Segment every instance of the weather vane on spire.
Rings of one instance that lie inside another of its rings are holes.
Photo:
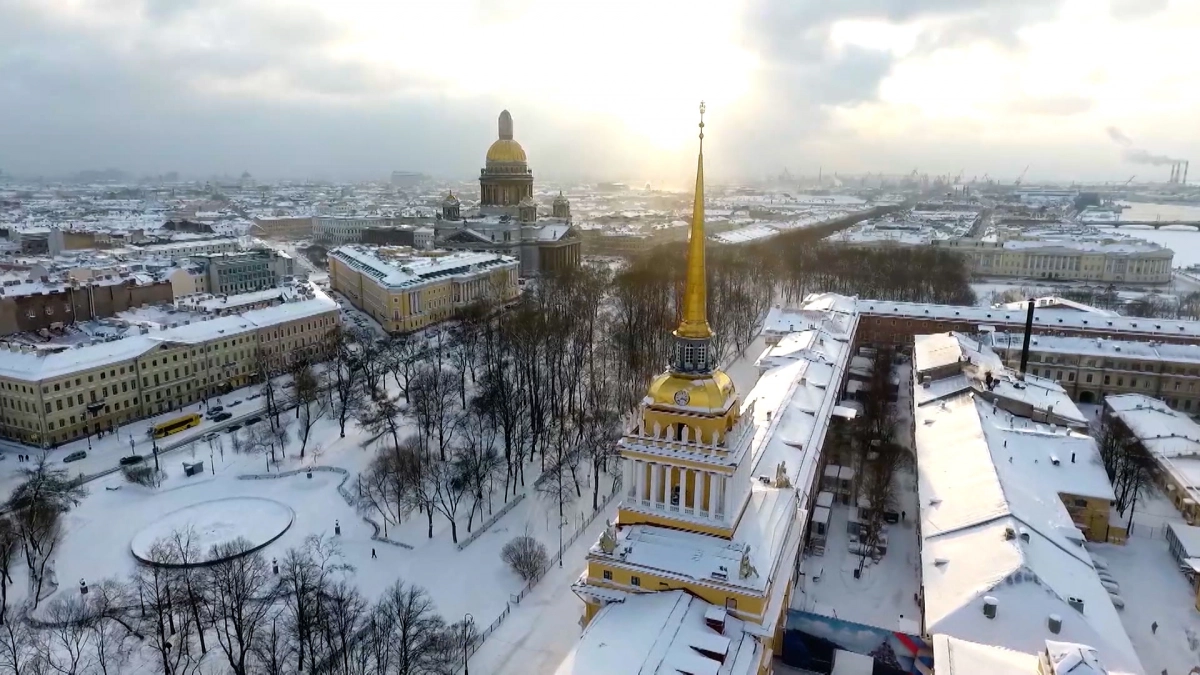
[[[701,100],[699,108],[700,115],[699,130],[700,128],[699,137],[702,142],[704,136],[703,131],[704,126],[703,117],[706,110],[705,102]]]

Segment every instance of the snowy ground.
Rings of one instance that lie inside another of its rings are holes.
[[[618,504],[615,500],[564,553],[562,569],[556,568],[549,572],[527,597],[511,608],[509,616],[470,659],[471,668],[488,675],[552,675],[577,641],[581,632],[582,602],[569,588],[584,571],[584,557],[588,549],[600,536],[606,519],[614,519]],[[743,353],[732,360],[725,369],[742,397],[751,390],[758,377],[754,363],[765,347],[765,339],[759,336]],[[475,614],[476,622],[482,630],[491,622],[489,618]]]
[[[1169,673],[1181,675],[1200,665],[1200,613],[1195,608],[1196,595],[1169,551],[1163,528],[1166,522],[1182,522],[1172,504],[1157,490],[1140,499],[1134,517],[1134,527],[1126,545],[1089,544],[1088,548],[1094,556],[1106,564],[1120,586],[1120,593],[1127,606],[1120,613],[1122,621],[1147,674]],[[1150,629],[1156,621],[1158,625],[1157,633]]]
[[[858,580],[853,576],[860,563],[859,556],[849,551],[848,519],[852,506],[836,505],[832,509],[824,556],[810,555],[804,559],[802,580],[792,599],[792,609],[805,611],[890,630],[913,634],[919,631],[921,624],[920,610],[914,599],[920,591],[920,559],[914,517],[908,517],[898,523],[885,526],[888,539],[888,551],[877,564],[868,560]],[[898,511],[902,510],[911,516],[917,513],[917,496],[915,490],[915,478],[909,470],[897,475]]]

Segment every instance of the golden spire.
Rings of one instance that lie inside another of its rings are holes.
[[[695,193],[688,251],[687,270],[682,319],[676,333],[680,337],[703,339],[711,337],[712,333],[706,317],[707,294],[706,289],[704,212],[703,147],[703,137],[705,104],[701,101],[700,108],[699,136],[700,145],[696,175]]]

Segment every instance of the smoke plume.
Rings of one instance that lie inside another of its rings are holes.
[[[1133,147],[1133,140],[1117,128],[1110,125],[1106,130],[1111,140],[1124,148],[1123,156],[1125,161],[1137,164],[1144,164],[1156,166],[1172,165],[1182,161],[1168,156],[1155,154],[1145,150]]]

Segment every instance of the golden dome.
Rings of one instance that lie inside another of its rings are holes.
[[[660,375],[652,382],[647,395],[649,405],[677,408],[686,408],[692,411],[712,413],[723,413],[734,400],[734,388],[731,379],[723,371],[715,370],[710,374],[700,377],[685,377],[669,371]]]
[[[487,163],[526,163],[527,160],[525,152],[520,144],[516,140],[502,138],[495,141],[488,150],[486,157]]]

